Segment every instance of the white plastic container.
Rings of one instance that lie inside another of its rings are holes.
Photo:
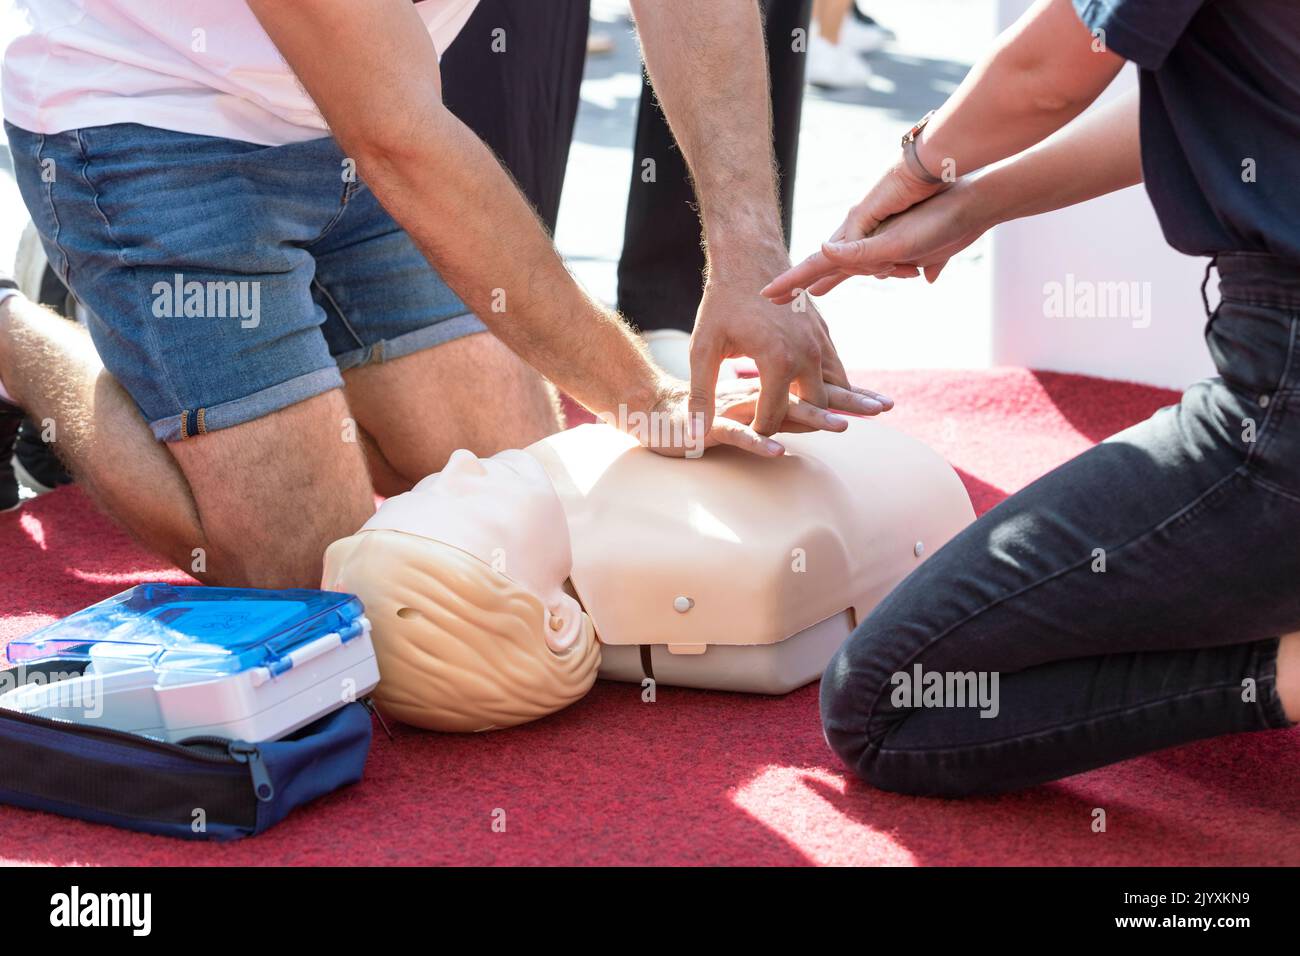
[[[212,588],[149,584],[133,588],[11,643],[5,653],[20,672],[21,686],[0,695],[0,707],[50,718],[89,723],[175,742],[195,737],[218,737],[257,742],[278,739],[369,693],[380,678],[361,602],[355,596],[327,591]]]

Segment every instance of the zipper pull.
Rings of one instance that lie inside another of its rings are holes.
[[[368,696],[361,701],[361,702],[367,709],[378,721],[389,739],[393,741],[394,737],[382,715],[374,703],[372,697]]]
[[[257,746],[244,741],[231,741],[227,750],[236,762],[248,764],[256,797],[259,801],[268,802],[274,797],[275,791],[264,762]]]

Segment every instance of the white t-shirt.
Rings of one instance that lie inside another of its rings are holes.
[[[328,132],[326,122],[243,0],[18,0],[31,21],[31,31],[13,41],[5,55],[3,69],[3,113],[12,124],[33,132],[50,134],[76,128],[130,122],[172,130],[275,145],[317,138]],[[447,48],[471,14],[479,0],[423,0],[415,5],[439,52]],[[358,30],[365,29],[364,14],[358,12]]]

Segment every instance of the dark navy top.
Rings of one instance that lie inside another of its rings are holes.
[[[1167,240],[1178,251],[1198,256],[1233,251],[1262,251],[1300,262],[1300,0],[1072,0],[1083,22],[1094,31],[1103,30],[1106,47],[1140,67],[1141,150],[1145,184]]]

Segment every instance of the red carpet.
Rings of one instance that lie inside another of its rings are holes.
[[[0,807],[0,862],[76,864],[947,864],[1300,864],[1300,734],[1245,735],[1190,745],[1009,796],[959,802],[899,797],[874,791],[846,775],[821,741],[814,685],[779,700],[660,687],[656,704],[642,704],[637,686],[601,683],[577,706],[532,726],[480,736],[435,735],[395,728],[395,740],[378,731],[364,782],[299,811],[263,836],[224,846],[138,835],[42,814]],[[959,469],[980,512],[1051,467],[1176,398],[1166,391],[1063,375],[999,370],[963,373],[875,373],[860,380],[898,400],[889,422],[938,448]],[[0,518],[0,643],[140,581],[180,575],[165,571],[69,488]],[[1090,825],[1095,807],[1107,810],[1108,832],[1093,834]],[[492,831],[495,810],[505,810],[506,832]]]

